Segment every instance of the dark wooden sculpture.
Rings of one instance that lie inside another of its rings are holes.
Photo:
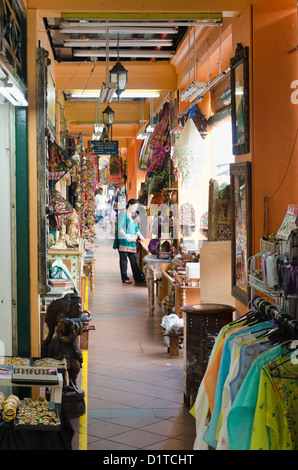
[[[70,293],[62,297],[51,302],[47,309],[45,320],[49,330],[47,338],[43,341],[41,353],[42,357],[50,357],[58,359],[65,358],[67,363],[68,379],[68,384],[65,379],[63,390],[63,401],[66,405],[68,416],[75,417],[82,415],[85,407],[81,405],[84,398],[84,392],[77,386],[77,378],[83,363],[82,353],[79,347],[77,339],[83,329],[83,324],[91,321],[91,314],[87,311],[83,311],[81,304],[81,298],[78,294]],[[82,402],[78,406],[74,403]]]

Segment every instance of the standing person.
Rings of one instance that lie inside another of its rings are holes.
[[[107,205],[107,198],[103,193],[103,188],[99,188],[99,189],[96,193],[95,197],[96,209],[96,218],[98,222],[100,227],[104,227],[104,219],[106,211]]]
[[[134,221],[133,216],[136,212],[138,207],[138,200],[134,199],[130,199],[127,204],[125,211],[119,212],[118,216],[116,232],[113,248],[119,250],[119,257],[121,277],[123,283],[132,284],[127,274],[127,259],[129,258],[134,279],[136,283],[143,282],[144,278],[137,264],[136,249],[136,239],[140,238],[143,242],[144,238],[140,232],[138,226]]]

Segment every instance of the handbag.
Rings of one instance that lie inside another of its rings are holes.
[[[168,153],[167,157],[164,162],[163,167],[162,169],[154,172],[152,177],[149,181],[148,186],[148,194],[151,194],[160,192],[166,185],[169,174],[169,170],[165,170],[169,163],[169,155]]]
[[[165,160],[170,150],[170,149],[162,145],[158,145],[155,149],[151,151],[150,159],[148,161],[148,171],[155,171],[162,170]]]
[[[154,150],[163,144],[168,126],[169,122],[169,103],[166,103],[160,113],[158,121],[150,138],[149,146],[151,150]]]

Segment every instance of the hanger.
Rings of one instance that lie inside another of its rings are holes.
[[[276,364],[272,367],[269,367],[270,375],[271,375],[275,378],[281,378],[293,380],[298,380],[298,368],[297,370],[297,374],[293,373],[292,375],[282,375],[282,366],[292,360],[292,357],[293,351],[297,350],[298,348],[289,346],[289,344],[292,346],[293,342],[288,340],[282,345],[285,346],[287,350],[285,352],[281,352],[284,357],[287,353],[291,355],[286,359],[278,364]]]

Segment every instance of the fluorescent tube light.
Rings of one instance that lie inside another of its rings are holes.
[[[150,39],[146,40],[138,39],[121,39],[120,42],[121,47],[160,47],[158,46],[166,47],[170,47],[173,45],[173,41],[169,39]],[[106,47],[106,41],[102,39],[68,39],[64,41],[64,47]],[[109,40],[109,47],[117,47],[119,41],[115,40]]]
[[[124,90],[126,91],[122,92],[121,97],[134,98],[156,98],[160,97],[160,93],[159,91],[149,90]]]
[[[117,83],[108,82],[104,82],[101,89],[100,96],[100,102],[103,103],[110,103],[112,100],[116,91],[117,87]]]
[[[139,57],[152,58],[150,57],[159,58],[170,58],[174,57],[175,51],[151,50],[153,51],[145,50],[126,50],[122,49],[124,50],[119,50],[119,57],[127,57],[132,58]],[[106,55],[105,50],[90,50],[75,50],[73,53],[74,57],[105,57]],[[109,50],[109,57],[118,57],[118,50]]]
[[[2,85],[1,87],[0,85],[0,93],[9,101],[15,106],[19,105],[18,104],[18,103],[9,92],[6,87]]]
[[[10,79],[9,79],[2,82],[0,82],[0,93],[15,106],[28,106],[28,103],[23,94],[18,88],[17,86],[10,82]]]
[[[197,82],[193,81],[181,94],[180,96],[180,100],[181,102],[194,100],[206,87],[206,83],[204,82]]]
[[[134,26],[109,26],[109,32],[118,34],[122,33],[133,34],[176,34],[179,29],[172,26],[168,28],[163,26],[159,27],[149,27],[143,28],[139,22]],[[60,27],[60,33],[71,33],[69,34],[78,33],[105,33],[106,27],[102,22],[98,25],[94,24],[73,26],[74,25],[65,26]]]
[[[147,98],[156,98],[160,97],[160,91],[156,90],[126,90],[121,94],[121,98],[126,98],[133,99],[140,98],[138,99]],[[101,90],[86,90],[84,91],[78,90],[71,92],[67,95],[67,99],[88,100],[94,99],[92,100],[98,99],[101,95],[100,96]],[[115,95],[113,99],[116,99]]]

